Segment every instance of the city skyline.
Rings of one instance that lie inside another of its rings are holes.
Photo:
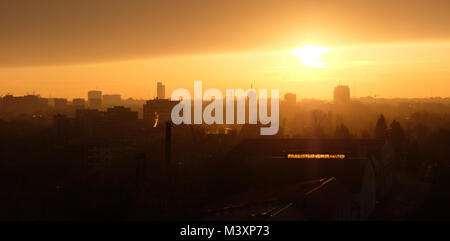
[[[143,228],[149,237],[212,239],[258,238],[280,240],[279,234],[287,234],[298,239],[306,221],[377,221],[450,220],[450,182],[450,0],[375,0],[125,0],[0,0],[0,195],[0,221],[28,221],[42,231],[39,221],[89,221],[97,231],[100,221],[133,221],[152,221]],[[112,232],[101,230],[102,235]]]
[[[101,98],[98,98],[103,102],[106,98],[109,106],[113,106],[113,101],[117,105],[123,105],[117,100],[124,101],[130,100],[139,101],[162,99],[170,99],[166,92],[164,92],[165,98],[159,98],[157,92],[155,95],[151,95],[140,98],[133,96],[124,96],[120,93],[110,92],[104,92],[100,89],[99,89],[85,91],[84,96],[77,96],[69,97],[57,95],[52,95],[46,96],[34,91],[32,93],[28,92],[21,94],[12,93],[8,92],[4,94],[0,94],[0,98],[7,96],[19,97],[30,96],[34,96],[45,99],[52,100],[66,100],[68,103],[84,101],[88,104],[89,98],[89,92],[101,92]],[[355,96],[355,90],[351,89],[353,87],[348,85],[342,85],[340,82],[328,90],[329,97],[325,98],[315,98],[313,97],[309,98],[305,96],[299,96],[295,93],[286,91],[280,97],[280,101],[284,101],[292,95],[299,98],[295,101],[297,102],[313,100],[331,102],[336,102],[336,97],[335,92],[337,87],[343,87],[348,88],[348,99],[353,101],[354,100],[370,99],[377,100],[375,99],[384,100],[422,100],[445,99],[450,99],[450,97],[433,96],[417,97],[394,97],[390,96],[388,97],[376,95],[360,96]],[[240,88],[244,90],[252,89],[252,84],[250,88]],[[253,88],[258,92],[259,88]],[[158,87],[153,89],[157,91]],[[223,89],[224,92],[227,89]]]

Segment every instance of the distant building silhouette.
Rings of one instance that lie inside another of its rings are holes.
[[[138,118],[138,112],[133,111],[132,112],[130,108],[126,108],[122,106],[116,106],[112,108],[108,108],[106,114],[106,119],[112,121],[121,122],[136,121]]]
[[[96,120],[102,119],[104,116],[104,112],[102,112],[96,109],[81,109],[76,111],[76,119],[79,120],[87,121]]]
[[[102,105],[102,93],[101,91],[93,90],[88,92],[88,97],[89,107],[93,109],[100,109]]]
[[[284,100],[288,106],[295,106],[296,102],[296,94],[290,93],[286,93],[284,96]]]
[[[347,86],[342,85],[338,85],[334,90],[334,103],[338,104],[342,104],[349,103],[350,101],[350,88]]]
[[[38,110],[45,110],[47,109],[49,105],[48,101],[50,101],[46,98],[43,98],[39,96],[37,97],[39,97],[38,100]]]
[[[84,109],[85,107],[85,99],[81,98],[76,98],[72,100],[72,106],[76,109]]]
[[[102,105],[105,107],[117,106],[122,105],[122,101],[121,96],[120,94],[106,94],[102,96],[104,97],[103,98]]]
[[[42,98],[38,95],[30,95],[20,96],[16,97],[12,95],[7,95],[0,99],[0,109],[4,116],[8,116],[10,117],[22,114],[29,116],[32,114],[36,114],[41,113],[48,108],[48,99]]]
[[[144,120],[150,121],[154,122],[157,117],[159,123],[164,123],[171,120],[171,111],[174,106],[180,102],[178,101],[173,101],[166,99],[156,99],[154,100],[150,100],[146,102],[147,103],[143,105],[143,116]]]
[[[162,82],[158,82],[157,85],[157,99],[165,99],[165,85],[162,84]]]
[[[67,108],[67,99],[61,98],[55,98],[54,101],[54,106],[55,110],[60,111],[65,111]]]

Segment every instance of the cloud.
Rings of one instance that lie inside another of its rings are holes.
[[[449,23],[450,16],[447,12],[450,6],[450,2],[444,0],[428,1],[411,0],[407,1],[328,1],[268,1],[262,0],[232,1],[166,0],[162,1],[74,0],[57,1],[47,0],[5,0],[0,3],[0,67],[35,65],[58,65],[177,55],[187,55],[263,49],[293,48],[307,42],[315,41],[322,45],[376,42],[448,39],[450,35]]]

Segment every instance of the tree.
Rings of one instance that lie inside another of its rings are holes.
[[[450,165],[450,161],[448,157],[450,156],[450,130],[441,128],[439,130],[435,131],[432,135],[431,143],[433,156],[434,155],[435,155],[439,163],[445,165],[443,166],[447,166]]]
[[[385,139],[386,137],[387,130],[387,126],[386,121],[383,115],[381,114],[377,122],[374,133],[375,134],[375,138],[380,139]]]
[[[407,152],[407,167],[410,172],[415,175],[416,175],[420,167],[421,162],[420,155],[420,151],[418,142],[415,139],[413,142],[409,144]]]
[[[392,139],[393,140],[399,144],[401,144],[405,139],[405,133],[399,122],[395,120],[393,120],[390,126],[390,135]]]
[[[325,114],[322,110],[316,109],[315,109],[310,112],[310,113],[312,125],[312,133],[313,137],[322,138],[325,136],[325,135],[322,124],[326,117],[326,112]]]
[[[343,124],[336,126],[335,137],[337,138],[346,139],[350,139],[352,137],[348,128]]]
[[[396,163],[397,167],[400,167],[404,160],[405,142],[406,138],[405,133],[399,122],[395,120],[393,120],[390,126],[389,135],[389,136],[392,141],[394,145],[396,158]]]

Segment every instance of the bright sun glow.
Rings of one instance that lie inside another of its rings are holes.
[[[290,53],[296,56],[307,66],[315,68],[326,68],[328,67],[328,63],[324,62],[320,62],[320,58],[321,58],[323,54],[327,53],[329,50],[329,48],[322,47],[318,46],[308,45],[303,46],[303,47],[292,50]]]

